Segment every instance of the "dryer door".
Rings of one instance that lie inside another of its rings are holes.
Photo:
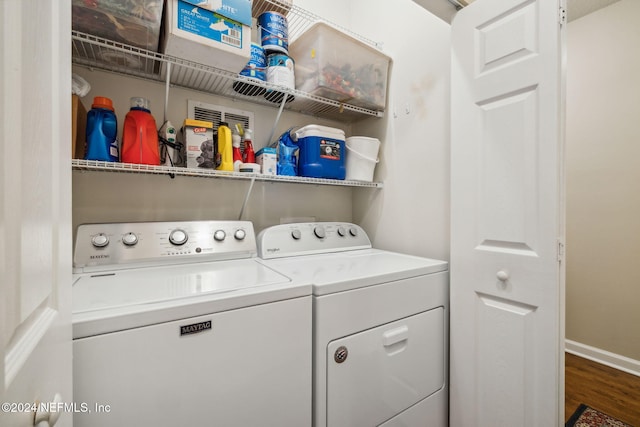
[[[422,313],[333,341],[327,346],[327,414],[328,426],[368,426],[379,425],[442,388],[445,383],[445,360],[444,309],[439,307]]]

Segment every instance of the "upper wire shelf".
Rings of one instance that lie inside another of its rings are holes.
[[[385,112],[368,109],[318,96],[301,91],[254,80],[223,70],[183,59],[146,50],[81,32],[72,30],[72,59],[74,64],[165,83],[225,97],[278,108],[286,92],[287,100],[284,109],[304,114],[348,123],[357,121],[367,117],[382,117]],[[287,15],[290,40],[294,40],[310,26],[321,18],[297,6],[282,0],[260,0],[255,2],[252,12],[254,17],[265,11],[280,8],[288,10]],[[377,43],[358,35],[343,27],[331,24],[374,48],[380,48]],[[276,96],[269,99],[255,94],[264,94],[265,89]]]

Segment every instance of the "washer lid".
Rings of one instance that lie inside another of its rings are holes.
[[[322,295],[379,284],[432,273],[447,271],[448,262],[375,249],[360,250],[337,253],[312,255],[274,259],[263,262],[295,280],[307,281],[313,284],[313,295]]]
[[[288,278],[251,259],[226,261],[123,270],[106,273],[85,274],[78,276],[73,287],[73,325],[75,338],[200,315],[303,296],[311,294],[311,286],[299,282],[294,283]]]

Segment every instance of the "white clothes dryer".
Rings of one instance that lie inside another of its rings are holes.
[[[191,221],[81,225],[78,229],[74,253],[73,316],[73,368],[74,400],[80,409],[74,413],[74,425],[79,427],[134,426],[241,426],[299,427],[311,425],[311,286],[293,281],[256,261],[256,241],[252,223],[244,221]]]
[[[313,426],[318,427],[411,427],[416,426],[443,427],[448,425],[448,319],[449,295],[447,262],[374,249],[364,230],[355,224],[333,222],[284,224],[267,228],[258,234],[258,253],[264,264],[296,281],[311,282],[313,287]]]

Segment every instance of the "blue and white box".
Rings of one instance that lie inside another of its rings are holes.
[[[167,55],[195,62],[238,74],[244,67],[250,58],[251,46],[251,30],[250,26],[237,22],[207,9],[201,8],[183,0],[169,0],[166,5],[165,24],[165,30],[163,44],[163,52]]]
[[[277,175],[277,153],[275,147],[264,147],[259,150],[256,154],[256,161],[261,167],[261,173],[267,175]]]
[[[201,8],[206,9],[245,25],[250,26],[252,25],[252,0],[183,0]]]

